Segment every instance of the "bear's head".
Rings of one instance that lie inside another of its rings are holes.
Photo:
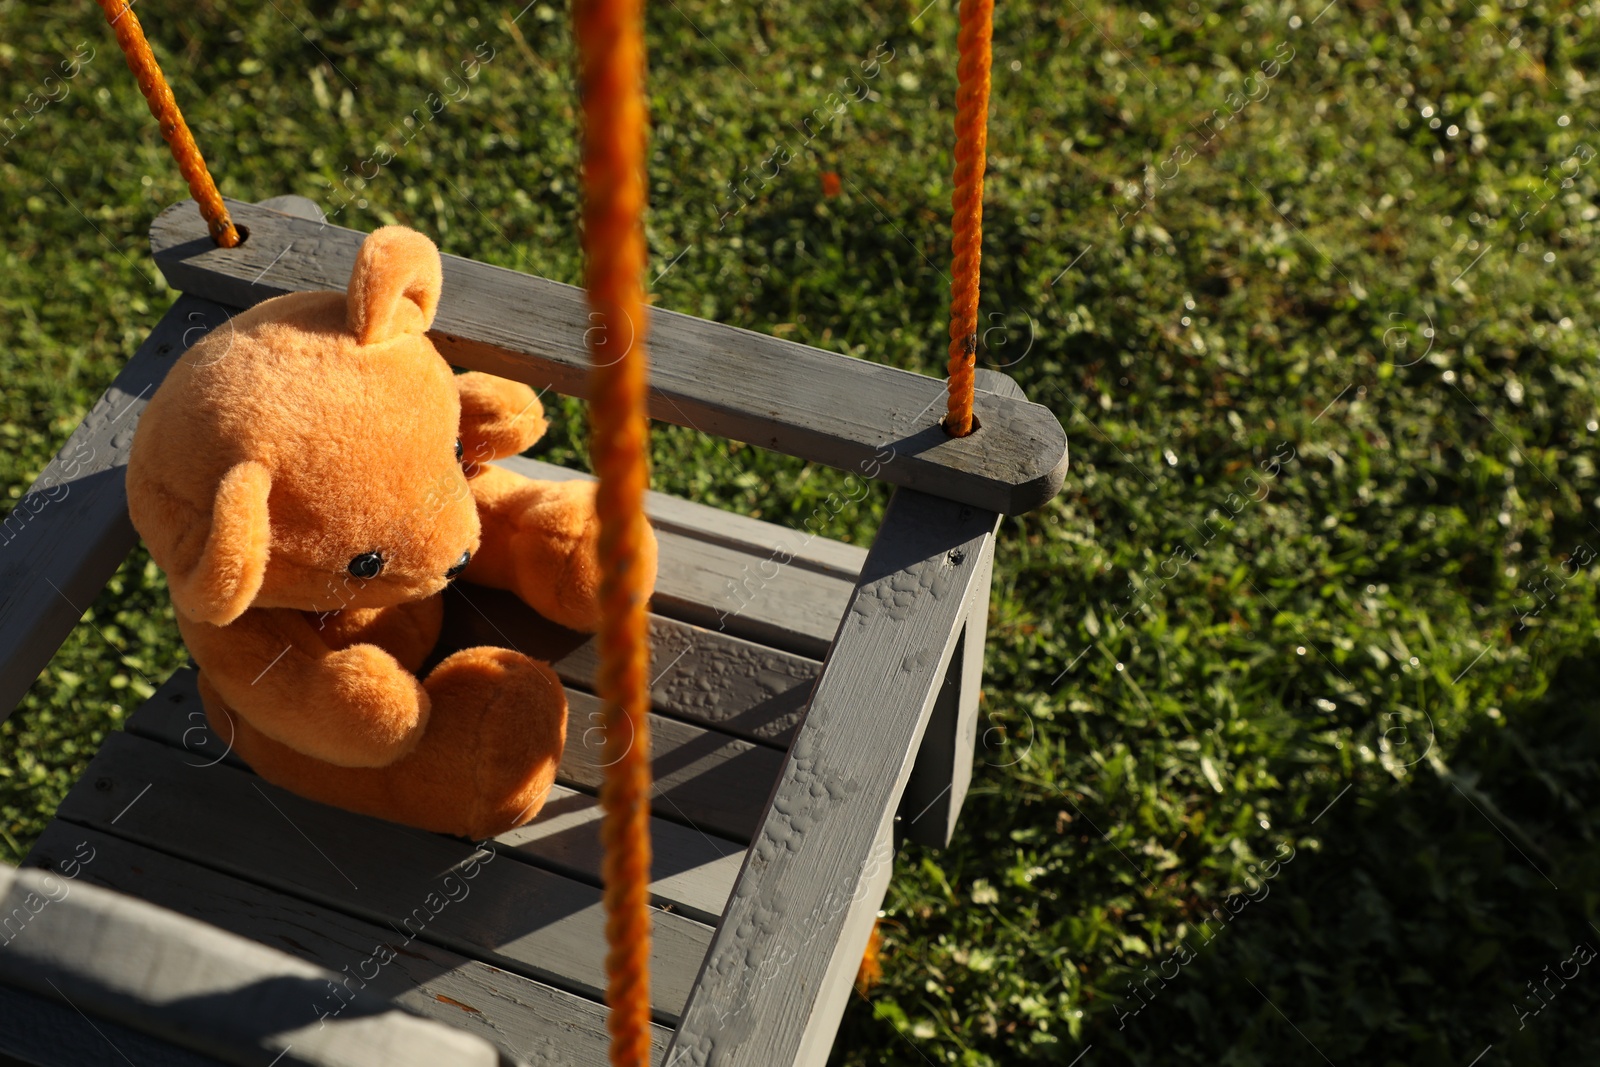
[[[479,546],[480,523],[459,455],[460,400],[452,370],[426,337],[441,294],[440,254],[426,236],[398,226],[372,232],[359,251],[347,292],[303,292],[269,299],[214,330],[179,359],[138,423],[127,472],[130,516],[156,562],[165,571],[178,612],[196,621],[226,626],[250,607],[279,607],[321,612],[390,605],[437,594]]]

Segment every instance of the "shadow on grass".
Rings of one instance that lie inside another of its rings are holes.
[[[1478,1065],[1600,1061],[1600,967],[1578,965],[1577,946],[1600,947],[1600,931],[1591,926],[1600,882],[1600,648],[1591,656],[1565,663],[1544,695],[1510,711],[1504,720],[1481,719],[1431,771],[1422,765],[1413,785],[1400,788],[1374,771],[1322,823],[1322,848],[1297,858],[1270,894],[1222,930],[1164,990],[1156,980],[1148,1006],[1119,1030],[1110,1020],[1084,1034],[1095,1062],[1255,1064],[1331,1061],[1466,1067],[1485,1052]]]
[[[1294,859],[1230,921],[1190,935],[1182,967],[1164,947],[1122,975],[1084,976],[1101,989],[1129,990],[1117,1005],[1085,998],[1082,1040],[1029,1050],[1024,1027],[1011,1041],[981,1042],[952,1063],[1074,1062],[1077,1066],[1199,1064],[1240,1067],[1331,1062],[1451,1067],[1600,1062],[1600,918],[1600,849],[1600,648],[1562,665],[1545,694],[1510,707],[1502,720],[1482,718],[1437,763],[1420,765],[1411,784],[1399,785],[1371,764],[1308,836]],[[885,1062],[915,1064],[940,1053],[882,1032],[893,1025],[855,997],[834,1055],[862,1045],[893,1050]],[[1083,870],[1085,890],[1106,880]],[[1079,893],[1080,908],[1105,904]]]

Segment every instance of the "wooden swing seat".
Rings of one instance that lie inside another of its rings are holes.
[[[662,1064],[823,1064],[890,876],[897,838],[946,844],[970,780],[994,538],[1000,517],[1045,503],[1063,480],[1067,446],[1058,421],[999,374],[979,372],[978,435],[950,440],[937,425],[943,382],[659,310],[652,313],[652,415],[898,484],[870,552],[657,493],[648,501],[663,560],[652,606],[654,1059]],[[55,871],[73,890],[0,938],[0,1063],[124,1063],[119,1046],[157,1051],[169,1063],[429,1063],[481,1053],[535,1063],[599,1064],[606,1060],[598,791],[601,775],[593,640],[543,621],[511,595],[469,586],[448,592],[444,647],[502,644],[551,661],[569,690],[569,739],[556,788],[539,818],[483,847],[314,804],[260,781],[205,726],[192,668],[179,669],[103,745],[24,863]],[[151,231],[156,262],[181,295],[13,514],[0,555],[0,707],[10,712],[133,545],[122,474],[138,414],[176,357],[239,309],[287,291],[343,287],[363,234],[327,224],[309,201],[288,197],[228,207],[249,238],[234,250],[214,247],[192,201],[167,210]],[[583,396],[588,316],[581,290],[448,256],[434,340],[451,363]],[[1,926],[39,873],[0,871]],[[544,478],[587,477],[520,456],[505,465]],[[438,1023],[486,1040],[470,1050]],[[207,995],[194,1002],[196,975],[214,975]],[[127,959],[128,944],[152,946],[152,958]]]

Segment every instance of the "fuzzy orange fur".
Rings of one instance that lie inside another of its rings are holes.
[[[262,777],[313,799],[430,830],[480,837],[502,832],[537,815],[555,775],[564,744],[567,701],[549,667],[506,648],[466,648],[417,677],[439,637],[446,575],[470,554],[462,579],[512,591],[546,617],[577,630],[597,628],[599,575],[593,487],[534,481],[489,463],[531,447],[547,427],[537,397],[527,386],[482,374],[455,375],[425,335],[440,299],[440,255],[428,238],[399,226],[370,234],[360,250],[347,293],[297,293],[269,300],[237,316],[184,354],[150,402],[135,435],[127,475],[130,516],[168,580],[183,636],[200,670],[200,687],[212,726]],[[356,577],[352,561],[371,552],[383,559],[377,576]]]

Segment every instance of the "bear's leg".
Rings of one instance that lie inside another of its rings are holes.
[[[510,650],[481,647],[458,651],[439,664],[423,682],[432,703],[432,716],[418,746],[403,759],[383,768],[341,768],[296,752],[253,729],[244,718],[228,711],[201,674],[200,685],[212,729],[225,743],[231,736],[234,750],[264,779],[310,799],[426,830],[483,839],[530,821],[539,812],[554,781],[565,743],[567,707],[561,684],[548,667]]]
[[[471,582],[512,591],[546,618],[572,629],[591,633],[599,628],[600,569],[598,559],[599,522],[595,510],[595,484],[581,481],[556,482],[536,481],[499,467],[489,466],[470,482],[478,507],[482,530],[481,545],[462,577]],[[649,588],[654,585],[658,549],[653,531],[648,531],[640,564],[645,571]]]

